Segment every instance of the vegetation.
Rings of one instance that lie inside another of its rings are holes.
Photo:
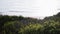
[[[4,15],[0,15],[0,34],[60,34],[60,12],[56,15],[54,15],[49,17],[45,17],[43,20],[39,19],[40,20],[33,18],[28,17],[16,16],[12,16]]]

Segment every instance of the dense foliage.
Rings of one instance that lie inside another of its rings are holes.
[[[48,17],[44,18],[43,20],[39,19],[32,18],[28,17],[16,16],[12,16],[4,15],[0,15],[0,34],[60,34],[60,12],[56,15],[55,15]]]

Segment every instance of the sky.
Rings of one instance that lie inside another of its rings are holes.
[[[58,13],[59,11],[60,13],[60,0],[0,0],[0,12],[5,15],[7,14],[8,15],[19,15],[17,16],[21,15],[25,17],[30,17],[39,18],[43,18],[47,16],[51,16]]]

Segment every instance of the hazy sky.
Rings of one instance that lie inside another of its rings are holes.
[[[0,12],[3,12],[3,14],[16,15],[22,15],[28,17],[33,17],[38,18],[39,17],[44,18],[42,17],[50,16],[59,12],[60,12],[60,10],[56,10],[59,9],[60,9],[60,0],[0,0]],[[13,11],[14,11],[14,12],[13,13]]]

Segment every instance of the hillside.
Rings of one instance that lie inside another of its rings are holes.
[[[34,18],[27,17],[19,16],[12,16],[4,15],[0,15],[0,34],[60,34],[60,11],[57,15],[49,16],[50,17],[45,17],[43,20]]]

